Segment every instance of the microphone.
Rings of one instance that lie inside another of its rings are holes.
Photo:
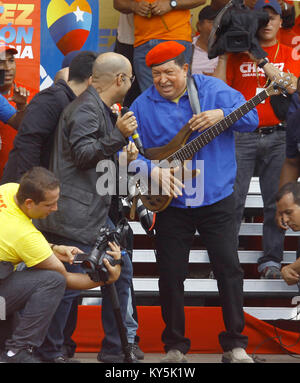
[[[136,146],[140,153],[140,154],[144,155],[144,150],[143,145],[139,136],[139,135],[136,128],[131,135],[131,136]],[[130,111],[128,107],[122,107],[121,110],[121,116],[123,116],[128,112]]]

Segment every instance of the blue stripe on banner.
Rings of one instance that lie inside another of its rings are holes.
[[[55,42],[56,43],[68,33],[74,30],[81,29],[90,31],[91,26],[92,22],[92,14],[88,13],[89,12],[84,12],[83,17],[84,21],[80,21],[76,22],[76,15],[72,12],[62,17],[49,27],[49,31],[52,37]]]

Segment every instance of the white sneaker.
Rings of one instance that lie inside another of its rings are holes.
[[[222,363],[254,363],[254,361],[246,352],[243,348],[235,348],[230,351],[224,352],[223,355],[222,359]]]
[[[160,360],[160,363],[187,363],[187,359],[183,353],[178,350],[174,349],[170,350],[169,350],[165,356]]]

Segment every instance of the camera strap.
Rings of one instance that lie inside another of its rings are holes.
[[[188,76],[187,79],[187,89],[189,100],[193,113],[193,114],[197,114],[201,113],[201,108],[200,106],[198,93],[193,76]]]

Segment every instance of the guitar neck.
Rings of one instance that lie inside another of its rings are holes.
[[[252,98],[244,104],[232,112],[224,118],[214,125],[207,129],[201,134],[197,137],[189,142],[170,156],[168,161],[178,160],[182,162],[185,160],[191,159],[193,155],[232,125],[237,121],[269,96],[267,88]]]

